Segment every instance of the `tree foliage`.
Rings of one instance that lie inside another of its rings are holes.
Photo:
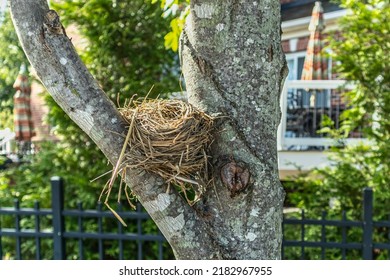
[[[90,71],[101,84],[104,89],[114,101],[118,93],[127,97],[134,93],[145,95],[154,84],[154,95],[167,93],[179,90],[178,75],[178,58],[173,52],[164,50],[163,39],[164,35],[168,32],[170,17],[161,17],[162,11],[159,5],[142,0],[128,1],[96,0],[80,1],[62,0],[52,4],[61,14],[61,19],[66,24],[75,24],[82,35],[88,40],[88,44],[82,56]]]
[[[13,120],[12,116],[13,104],[13,98],[15,91],[13,85],[17,77],[20,68],[23,63],[27,66],[28,62],[20,45],[9,14],[7,11],[2,15],[0,11],[0,18],[4,18],[0,21],[0,129],[9,128],[13,128]]]
[[[190,0],[150,0],[154,4],[160,1],[161,7],[164,11],[163,16],[166,17],[173,16],[170,23],[170,30],[164,37],[165,43],[165,47],[177,53],[179,45],[179,39],[181,34],[184,27],[185,21],[189,13],[189,6]]]

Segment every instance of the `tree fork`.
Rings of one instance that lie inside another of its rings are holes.
[[[173,189],[169,194],[165,193],[163,179],[140,170],[127,170],[124,180],[132,189],[171,245],[178,259],[280,259],[283,192],[278,178],[276,140],[276,132],[280,117],[279,96],[285,75],[285,59],[280,46],[280,3],[276,0],[258,1],[208,1],[191,1],[191,12],[182,38],[181,56],[190,102],[210,114],[224,116],[217,121],[219,125],[212,149],[212,159],[215,187],[209,189],[202,200],[191,208]],[[114,166],[118,159],[126,133],[126,124],[114,106],[80,60],[70,41],[57,23],[53,26],[47,23],[49,7],[46,0],[9,0],[13,21],[24,50],[42,83],[60,106],[94,141]]]

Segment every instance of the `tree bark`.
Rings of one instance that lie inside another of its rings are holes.
[[[191,208],[174,189],[167,195],[163,180],[157,176],[149,174],[141,170],[127,170],[126,181],[167,239],[178,259],[279,259],[282,236],[281,230],[283,193],[278,176],[276,142],[276,132],[280,116],[279,95],[286,73],[285,60],[280,43],[280,5],[278,0],[257,1],[210,1],[193,1],[191,3],[191,11],[181,42],[181,58],[190,102],[210,114],[217,116],[218,124],[212,149],[213,168],[215,187],[210,187],[200,202]],[[28,59],[47,90],[61,107],[94,141],[114,166],[117,162],[126,134],[126,124],[114,106],[80,60],[68,37],[59,29],[47,24],[47,13],[49,9],[45,0],[10,0],[11,13],[18,35]]]
[[[254,1],[237,1],[191,0],[191,12],[182,36],[181,58],[183,66],[183,72],[190,101],[210,114],[226,116],[221,118],[212,151],[212,157],[216,163],[220,158],[232,157],[235,162],[243,162],[250,172],[251,179],[247,188],[238,195],[232,198],[229,191],[219,179],[217,183],[217,192],[223,209],[218,208],[218,199],[211,191],[207,203],[210,214],[209,226],[216,243],[224,250],[224,258],[255,259],[280,259],[282,233],[281,228],[284,194],[279,180],[277,162],[276,133],[280,118],[279,94],[286,74],[286,65],[280,42],[280,5],[278,0]],[[217,165],[215,178],[219,177],[219,170]]]

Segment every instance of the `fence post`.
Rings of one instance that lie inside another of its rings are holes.
[[[372,260],[373,258],[373,251],[372,253],[373,246],[372,242],[373,228],[373,191],[372,189],[367,187],[363,189],[363,243],[363,247],[362,258],[365,260]]]
[[[52,203],[53,223],[54,259],[57,260],[61,260],[65,259],[65,241],[63,237],[64,227],[64,221],[62,213],[64,206],[64,196],[63,183],[63,179],[57,176],[51,178]]]

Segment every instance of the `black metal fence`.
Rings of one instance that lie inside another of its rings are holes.
[[[164,236],[159,232],[156,234],[145,234],[143,231],[143,225],[144,221],[151,220],[150,216],[138,204],[136,211],[121,212],[121,205],[118,205],[117,213],[126,221],[131,220],[134,232],[129,232],[114,216],[111,212],[102,210],[102,204],[98,204],[97,210],[84,210],[80,203],[77,210],[70,210],[64,209],[64,191],[63,180],[58,177],[51,178],[52,205],[52,209],[40,209],[38,201],[33,208],[20,208],[19,201],[15,201],[14,207],[4,207],[0,208],[0,218],[5,216],[11,216],[15,218],[15,223],[14,228],[2,228],[0,219],[0,260],[4,258],[6,252],[3,251],[3,244],[2,240],[6,237],[10,237],[14,239],[15,249],[12,258],[19,259],[23,259],[22,246],[22,242],[28,239],[35,241],[35,259],[42,259],[42,240],[50,239],[52,248],[52,258],[59,260],[68,258],[66,252],[66,243],[71,240],[77,240],[78,254],[77,259],[85,259],[85,244],[91,239],[96,241],[94,248],[98,253],[98,259],[107,259],[105,251],[109,249],[105,241],[117,241],[108,245],[111,246],[120,246],[116,259],[124,259],[125,252],[124,243],[131,241],[137,245],[129,250],[134,250],[133,255],[135,254],[137,259],[144,259],[147,248],[152,243],[158,246],[151,246],[157,251],[153,256],[157,259],[163,259],[164,248],[168,247]],[[96,219],[97,225],[97,230],[92,232],[84,230],[84,223],[86,219]],[[24,229],[21,225],[22,217],[32,216],[34,220],[34,228]],[[65,226],[65,221],[68,217],[77,219],[77,229],[67,230]],[[114,231],[108,231],[104,230],[103,219],[110,219],[110,222],[118,228]],[[40,227],[43,218],[47,218],[51,219],[51,228],[46,228],[42,231]]]
[[[119,259],[127,258],[125,250],[133,250],[132,254],[137,259],[143,259],[147,257],[145,251],[155,250],[152,258],[160,259],[172,257],[171,249],[160,232],[156,234],[146,234],[143,229],[146,221],[151,221],[149,216],[139,204],[136,211],[130,212],[122,212],[119,204],[117,211],[120,216],[127,221],[132,221],[133,232],[124,228],[122,224],[118,221],[110,211],[102,211],[102,205],[98,204],[97,210],[84,210],[80,203],[77,210],[70,210],[64,209],[64,198],[63,181],[58,176],[51,179],[52,209],[40,209],[38,201],[33,208],[20,208],[19,201],[15,201],[14,207],[0,207],[0,259],[4,259],[8,255],[4,251],[4,238],[13,239],[14,249],[11,258],[20,259],[25,258],[22,246],[23,242],[29,241],[34,249],[35,255],[29,258],[40,259],[44,258],[63,259],[69,259],[67,245],[73,241],[73,251],[77,251],[76,259],[85,259],[86,249],[91,250],[90,246],[84,248],[89,239],[95,241],[93,250],[97,251],[94,258],[107,259],[105,251],[111,249],[106,246],[115,247],[117,254],[114,258]],[[283,224],[283,232],[286,233],[286,227],[296,227],[295,232],[299,232],[300,240],[288,240],[289,236],[285,234],[282,247],[282,258],[291,257],[291,254],[286,254],[287,250],[294,249],[296,254],[292,258],[307,259],[307,250],[317,249],[316,258],[325,260],[330,250],[340,250],[340,259],[347,259],[349,250],[354,250],[359,253],[354,258],[365,259],[375,259],[374,252],[387,250],[387,258],[390,258],[390,216],[388,221],[373,221],[373,189],[366,188],[363,192],[363,221],[348,221],[344,212],[341,220],[327,220],[325,211],[320,219],[307,219],[303,210],[298,218],[285,218]],[[307,240],[308,227],[320,227],[319,240]],[[1,221],[5,217],[14,217],[14,227],[2,228]],[[97,230],[91,231],[85,229],[85,221],[89,219],[96,219]],[[327,240],[330,227],[335,228],[341,240]],[[44,240],[50,240],[49,249],[52,253],[50,257],[44,256],[42,246]],[[66,221],[69,217],[77,220],[77,227],[69,230],[66,226]],[[26,228],[21,225],[21,220],[26,217],[30,217],[34,228]],[[348,238],[352,229],[359,229],[358,238],[351,242]],[[116,228],[107,232],[104,227],[103,219],[109,219],[112,226]],[[374,238],[377,229],[381,229],[381,237],[386,236],[384,242],[377,242],[378,238]],[[43,218],[49,218],[50,227],[40,228]],[[129,247],[124,246],[130,243],[135,246]]]
[[[370,187],[363,190],[363,217],[362,221],[354,221],[346,219],[346,212],[342,211],[342,220],[326,220],[326,212],[322,212],[322,219],[306,219],[304,210],[300,212],[300,218],[291,219],[284,219],[283,226],[283,231],[285,234],[287,226],[293,226],[295,231],[300,235],[300,240],[288,240],[285,235],[282,245],[282,258],[286,258],[286,249],[293,247],[299,251],[295,256],[301,259],[307,259],[306,254],[309,249],[317,249],[318,259],[326,259],[326,252],[331,250],[340,252],[336,255],[341,259],[348,259],[348,251],[354,251],[356,252],[353,258],[358,259],[369,260],[376,259],[377,255],[381,255],[381,258],[385,258],[390,259],[390,215],[387,221],[373,221],[373,191]],[[308,240],[307,235],[308,227],[317,227],[317,240]],[[331,227],[334,235],[336,232],[336,240],[326,240],[330,232]],[[351,243],[350,236],[353,230],[355,237]]]

